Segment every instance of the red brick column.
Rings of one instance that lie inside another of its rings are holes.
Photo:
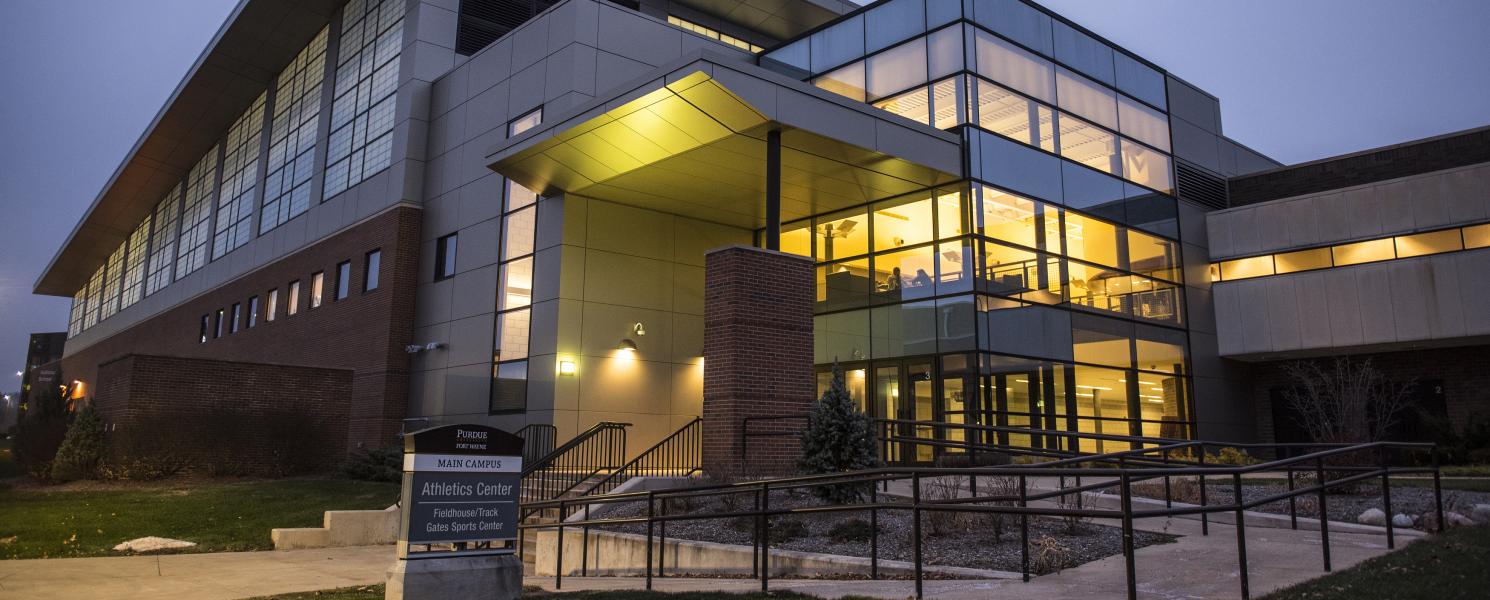
[[[742,431],[744,417],[805,414],[814,397],[815,383],[813,364],[813,264],[810,258],[745,246],[729,246],[706,253],[704,339],[703,428],[703,462],[706,473],[726,476],[793,473],[800,445],[796,436],[751,437],[746,457]],[[753,423],[752,431],[799,430],[806,423],[799,418],[786,421],[765,421]]]

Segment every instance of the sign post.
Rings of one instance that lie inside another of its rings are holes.
[[[431,428],[406,434],[397,563],[389,569],[385,600],[463,599],[506,600],[517,598],[521,590],[522,565],[515,555],[523,439],[488,426],[463,424]]]

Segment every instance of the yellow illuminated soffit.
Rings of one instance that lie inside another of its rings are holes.
[[[523,151],[498,161],[495,168],[523,185],[533,190],[576,192],[672,157],[700,148],[768,122],[766,117],[701,70],[562,132]]]

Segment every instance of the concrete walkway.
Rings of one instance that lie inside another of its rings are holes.
[[[1209,537],[1200,535],[1200,523],[1187,519],[1153,519],[1137,523],[1137,529],[1181,535],[1177,542],[1140,548],[1135,554],[1139,597],[1155,599],[1241,598],[1235,529],[1230,525],[1212,523]],[[1023,583],[1019,580],[953,581],[925,581],[924,597],[951,600],[1018,598],[1022,600],[1063,600],[1071,598],[1125,598],[1125,563],[1122,556],[1114,556]],[[1271,528],[1248,528],[1247,539],[1251,596],[1259,597],[1271,591],[1323,575],[1319,533]],[[772,590],[789,590],[830,598],[853,595],[902,600],[914,594],[913,581],[836,581],[783,579],[771,581]],[[1386,552],[1384,535],[1334,532],[1330,535],[1333,566],[1337,571]],[[654,580],[654,589],[662,591],[722,591],[741,592],[759,590],[759,580],[662,578]],[[599,577],[564,577],[563,590],[641,589],[644,581],[639,578]],[[525,583],[553,589],[554,578],[529,577]],[[1419,537],[1399,536],[1399,547]]]
[[[376,546],[309,550],[60,559],[0,560],[0,599],[67,600],[90,598],[117,600],[232,600],[267,595],[382,583],[385,570],[395,561],[394,546]]]

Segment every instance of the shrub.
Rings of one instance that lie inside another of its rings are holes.
[[[969,513],[928,509],[923,511],[926,521],[928,534],[932,536],[942,536],[966,530],[969,522]],[[961,477],[946,477],[927,481],[924,499],[932,501],[954,500],[960,497],[964,489]]]
[[[771,521],[768,537],[771,544],[778,544],[788,542],[808,535],[809,531],[806,525],[800,520],[792,518],[782,518]]]
[[[1247,466],[1260,462],[1243,451],[1233,447],[1222,447],[1214,456],[1210,462],[1223,465]]]
[[[1033,571],[1038,574],[1045,574],[1057,572],[1068,566],[1072,566],[1074,555],[1070,548],[1063,545],[1055,538],[1051,536],[1043,536],[1031,542],[1032,566]]]
[[[397,446],[388,446],[383,448],[362,450],[351,454],[343,466],[343,474],[352,479],[396,483],[402,480],[402,471],[403,449]]]
[[[828,532],[828,537],[834,541],[842,543],[849,542],[860,542],[867,541],[874,535],[874,530],[869,522],[861,519],[852,519],[835,524]]]
[[[91,401],[77,412],[56,454],[51,467],[51,477],[56,480],[63,481],[92,478],[97,475],[97,469],[107,450],[104,425]]]
[[[13,449],[17,463],[31,476],[38,479],[50,478],[52,463],[67,433],[69,416],[67,402],[62,396],[59,388],[49,385],[41,385],[36,388],[18,422],[16,438]]]
[[[842,368],[835,363],[832,382],[819,401],[812,406],[802,440],[802,455],[799,465],[801,472],[809,475],[838,473],[875,468],[881,465],[876,452],[873,429],[869,418],[855,405],[846,388]],[[818,486],[813,490],[824,499],[835,502],[857,502],[871,490],[869,482]]]

